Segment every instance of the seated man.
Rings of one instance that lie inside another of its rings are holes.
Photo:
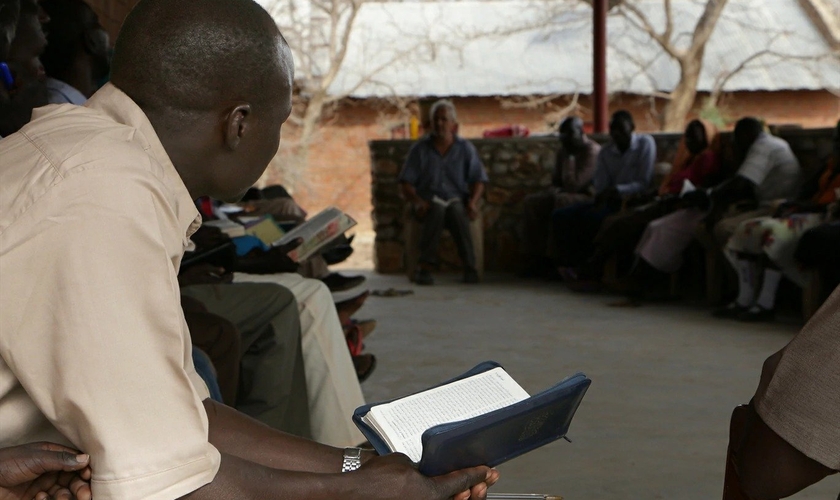
[[[722,310],[723,316],[744,321],[759,321],[773,319],[777,289],[783,275],[798,286],[803,288],[809,282],[808,277],[794,256],[800,239],[810,230],[835,217],[833,212],[837,205],[840,188],[840,122],[838,122],[834,135],[834,155],[828,161],[824,169],[819,169],[811,181],[805,183],[797,200],[783,204],[773,215],[746,220],[740,224],[726,246],[725,255],[738,275],[739,293],[734,302]]]
[[[682,267],[682,255],[697,233],[698,227],[705,218],[708,227],[713,228],[716,241],[722,249],[737,225],[748,219],[773,214],[775,202],[794,196],[799,180],[800,170],[798,161],[785,141],[764,132],[761,122],[754,118],[748,117],[737,121],[733,135],[733,144],[737,158],[741,159],[739,169],[734,177],[708,190],[698,190],[683,196],[683,203],[694,208],[685,208],[655,220],[648,225],[636,249],[639,259],[637,268],[638,276],[649,276],[656,273],[674,273]]]
[[[610,122],[610,135],[613,140],[599,151],[593,185],[596,197],[594,201],[575,204],[568,207],[556,209],[552,216],[558,255],[558,264],[564,267],[578,265],[593,253],[593,241],[604,219],[619,210],[624,199],[641,193],[649,187],[653,176],[656,157],[656,145],[651,135],[634,133],[635,125],[631,114],[623,109],[614,113]]]
[[[551,214],[553,210],[592,199],[588,192],[595,171],[596,161],[602,147],[583,132],[583,121],[577,117],[568,117],[559,126],[559,135],[562,148],[557,154],[555,169],[552,176],[552,187],[545,191],[527,196],[523,201],[524,221],[522,248],[523,257],[526,267],[526,275],[532,276],[543,275],[550,267],[550,256],[553,252],[550,245]]]
[[[22,130],[0,141],[0,275],[4,281],[0,291],[0,416],[0,447],[42,440],[70,444],[90,455],[92,495],[99,500],[322,498],[431,500],[483,498],[499,474],[484,466],[433,478],[423,476],[404,455],[379,456],[359,450],[344,451],[278,432],[228,407],[209,400],[206,386],[194,372],[189,335],[179,303],[178,268],[189,238],[200,222],[193,200],[204,195],[235,201],[260,177],[278,149],[281,126],[290,114],[294,57],[270,15],[252,0],[140,0],[126,19],[115,47],[111,80],[82,107],[66,105],[41,108]]]
[[[41,0],[41,5],[50,18],[50,22],[46,24],[48,44],[41,58],[47,76],[46,83],[49,102],[53,104],[66,103],[81,105],[97,90],[110,71],[109,48],[109,38],[107,33],[102,27],[95,12],[83,0]]]
[[[840,288],[838,288],[818,312],[788,345],[765,361],[757,390],[747,410],[745,422],[742,427],[733,429],[730,447],[733,453],[736,473],[741,490],[747,497],[755,499],[775,499],[788,497],[840,470],[840,390],[840,337],[836,334],[840,328]]]
[[[469,221],[478,218],[478,204],[488,177],[473,144],[457,136],[457,117],[454,105],[449,100],[440,100],[433,104],[430,113],[432,133],[418,141],[411,149],[399,177],[402,194],[412,206],[414,215],[423,224],[419,241],[420,261],[413,280],[418,284],[431,286],[434,282],[431,272],[437,263],[439,242],[444,227],[448,229],[455,241],[464,269],[464,282],[469,283],[479,282]]]

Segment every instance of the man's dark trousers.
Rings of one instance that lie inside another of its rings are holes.
[[[444,228],[450,232],[456,244],[460,259],[467,270],[476,270],[476,263],[474,249],[470,229],[470,222],[463,203],[459,200],[451,202],[448,206],[430,201],[430,207],[425,216],[420,220],[421,226],[420,239],[419,243],[421,264],[434,265],[438,263],[438,253],[441,235]]]

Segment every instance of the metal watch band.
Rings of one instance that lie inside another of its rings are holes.
[[[349,472],[357,470],[361,467],[361,448],[355,447],[349,447],[344,449],[344,453],[342,467],[342,472]]]

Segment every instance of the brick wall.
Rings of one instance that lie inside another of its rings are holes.
[[[495,271],[518,271],[521,263],[519,257],[520,225],[522,218],[522,199],[527,195],[549,187],[557,145],[557,138],[525,138],[521,139],[482,139],[473,141],[487,169],[490,181],[487,187],[483,209],[485,254],[485,269]],[[397,141],[372,141],[370,147],[372,180],[373,217],[376,233],[374,248],[374,264],[378,272],[394,273],[403,271],[404,240],[403,235],[405,202],[400,197],[396,177],[413,141],[401,140]],[[777,134],[788,141],[806,171],[820,168],[822,159],[831,152],[833,128],[782,131]],[[671,161],[680,138],[679,134],[653,134],[656,141],[659,161]],[[443,248],[444,261],[456,261],[454,246],[450,248]],[[722,139],[726,150],[730,134],[723,134]],[[595,135],[597,141],[604,142],[608,137]]]

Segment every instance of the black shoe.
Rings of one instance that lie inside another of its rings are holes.
[[[334,265],[345,261],[353,253],[354,249],[348,245],[340,245],[323,252],[321,255],[328,265]]]
[[[419,285],[434,285],[434,279],[430,271],[420,268],[418,268],[414,275],[414,282]]]
[[[469,269],[464,272],[464,276],[463,281],[468,284],[474,284],[479,283],[480,279],[478,273],[475,269]]]
[[[331,292],[339,292],[349,290],[358,286],[365,282],[366,278],[363,276],[344,276],[338,273],[332,273],[320,279],[320,280],[325,283]]]
[[[743,322],[760,322],[771,321],[775,319],[775,311],[772,309],[765,309],[757,305],[749,309],[744,310],[737,316],[737,320]]]
[[[739,305],[735,302],[731,302],[731,303],[727,305],[714,310],[711,314],[715,317],[723,319],[738,319],[741,314],[748,310],[746,308]]]

